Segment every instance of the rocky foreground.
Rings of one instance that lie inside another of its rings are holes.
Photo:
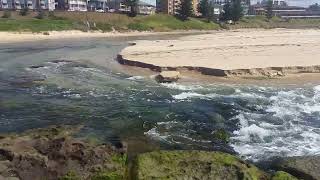
[[[0,179],[20,180],[41,180],[45,179],[52,180],[76,180],[80,179],[105,180],[138,179],[148,180],[151,179],[186,179],[243,180],[295,180],[299,179],[312,180],[320,180],[320,157],[304,157],[288,158],[276,161],[274,164],[274,169],[267,172],[260,169],[255,166],[232,155],[220,152],[188,151],[161,151],[145,153],[134,157],[132,161],[128,162],[125,146],[114,147],[109,144],[101,144],[84,139],[75,138],[72,135],[78,131],[80,127],[75,128],[67,127],[52,127],[45,129],[38,129],[30,131],[17,135],[14,134],[1,136],[0,143]]]
[[[138,41],[121,51],[118,56],[118,62],[122,64],[147,68],[156,71],[172,70],[179,71],[195,71],[207,75],[234,77],[232,76],[249,77],[278,77],[285,76],[289,74],[306,73],[320,73],[320,56],[318,52],[320,48],[320,30],[305,30],[301,29],[297,30],[280,29],[268,30],[250,29],[252,30],[224,31],[201,35],[188,36],[174,40],[142,41]]]

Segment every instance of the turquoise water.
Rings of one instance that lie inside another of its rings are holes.
[[[114,59],[119,51],[127,45],[127,39],[84,39],[74,40],[34,42],[5,45],[0,45],[0,133],[20,132],[28,129],[56,125],[67,124],[76,125],[81,124],[85,126],[80,135],[97,138],[102,141],[115,143],[119,141],[128,141],[132,151],[141,152],[156,149],[188,149],[217,150],[234,153],[254,161],[269,158],[275,156],[291,156],[320,154],[320,86],[316,84],[308,84],[301,86],[285,87],[265,85],[250,85],[215,83],[193,83],[159,84],[155,83],[147,72],[139,76],[128,72],[126,67],[119,65]],[[222,141],[213,134],[219,131],[227,132],[231,137],[229,142]],[[98,62],[104,66],[98,66],[91,61]]]

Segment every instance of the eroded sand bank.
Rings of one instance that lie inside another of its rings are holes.
[[[123,64],[145,67],[158,71],[165,69],[195,70],[207,75],[226,76],[283,76],[287,74],[304,73],[320,73],[320,30],[313,29],[305,30],[293,30],[283,29],[263,30],[251,29],[249,30],[225,31],[213,32],[209,34],[188,36],[175,40],[141,41],[137,41],[135,45],[126,48],[118,55],[118,61]]]

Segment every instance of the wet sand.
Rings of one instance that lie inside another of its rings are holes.
[[[244,30],[213,32],[209,34],[188,36],[182,37],[176,40],[135,41],[136,45],[130,46],[124,49],[119,55],[121,63],[131,65],[149,68],[158,71],[165,69],[188,70],[197,71],[207,75],[230,76],[266,76],[270,77],[301,73],[320,73],[320,30],[316,30],[310,29],[306,30],[298,29],[300,30],[277,29],[270,30],[252,29]]]

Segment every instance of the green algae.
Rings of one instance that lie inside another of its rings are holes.
[[[116,172],[101,172],[97,174],[92,177],[91,180],[120,180],[125,179],[123,174]]]
[[[182,179],[186,178],[197,179],[236,179],[253,180],[268,179],[267,174],[250,164],[244,162],[232,155],[219,152],[190,151],[189,151],[157,151],[138,155],[134,163],[133,176],[137,179]]]
[[[227,142],[225,143],[229,142],[230,136],[225,130],[221,129],[218,130],[213,133],[214,138],[221,140],[224,142]]]
[[[69,172],[65,175],[59,178],[59,180],[80,180],[80,178],[75,172],[71,171]]]
[[[298,180],[297,178],[286,172],[282,171],[277,171],[279,172],[276,172],[272,178],[272,180]]]

